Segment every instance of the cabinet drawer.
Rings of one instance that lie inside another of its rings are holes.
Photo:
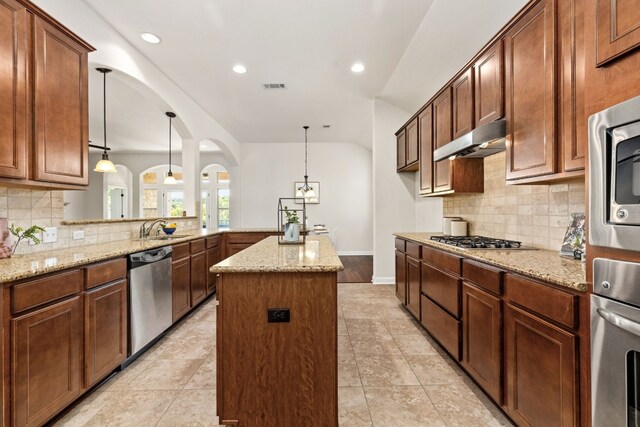
[[[423,246],[422,251],[422,260],[425,262],[442,270],[447,271],[459,276],[461,268],[461,257],[444,252],[427,246]]]
[[[422,269],[422,292],[445,309],[452,315],[459,319],[460,311],[460,280],[428,265],[423,262]]]
[[[208,237],[206,239],[206,247],[207,249],[217,247],[215,246],[219,246],[220,240],[220,236],[218,235],[214,236]]]
[[[120,258],[118,259],[112,260],[92,265],[85,268],[85,275],[86,279],[85,284],[87,290],[101,285],[107,283],[126,277],[127,271],[127,262],[125,258]]]
[[[227,243],[231,244],[240,243],[249,243],[251,244],[259,242],[265,238],[265,233],[229,233],[227,236]]]
[[[507,274],[505,277],[505,291],[506,299],[511,302],[528,309],[542,316],[566,326],[570,328],[578,328],[578,297],[535,282],[516,275]]]
[[[504,271],[494,267],[489,266],[485,264],[467,259],[463,259],[462,264],[462,275],[464,279],[469,281],[480,287],[485,289],[498,295],[502,295],[502,286]]]
[[[172,248],[173,254],[172,252],[172,257],[173,261],[188,257],[190,254],[190,244],[191,243],[187,242],[186,243],[182,243],[173,245]]]
[[[84,275],[81,269],[50,276],[37,280],[31,281],[14,286],[11,291],[12,299],[12,312],[16,313],[80,292],[83,287]]]
[[[398,238],[396,238],[395,241],[395,246],[396,250],[397,250],[404,253],[405,251],[406,253],[406,241],[402,239]]]
[[[195,254],[197,253],[204,252],[205,248],[205,239],[201,239],[190,242],[190,250],[191,254]]]
[[[428,298],[422,295],[421,314],[422,324],[427,330],[456,360],[460,360],[460,322],[451,316]]]
[[[419,260],[420,258],[420,245],[412,242],[406,242],[406,251],[407,255],[415,259],[415,260]]]

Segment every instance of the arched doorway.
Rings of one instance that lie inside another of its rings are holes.
[[[176,184],[164,184],[164,179],[168,170],[168,165],[158,165],[150,168],[139,174],[140,184],[139,210],[141,218],[170,217],[179,217],[183,216],[184,206],[184,188],[182,168],[176,165],[172,165],[171,168],[176,179]]]
[[[229,188],[230,178],[229,173],[223,166],[216,164],[212,164],[204,167],[201,172],[200,177],[201,199],[201,220],[203,228],[214,229],[228,229],[230,226],[230,192]]]
[[[116,173],[105,174],[103,182],[105,199],[103,202],[103,217],[107,219],[130,218],[132,210],[132,172],[125,165],[116,164]]]

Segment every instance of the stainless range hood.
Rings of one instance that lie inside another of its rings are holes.
[[[435,150],[433,154],[435,162],[455,157],[472,157],[479,158],[488,156],[505,150],[506,122],[504,118],[481,126],[441,147]]]

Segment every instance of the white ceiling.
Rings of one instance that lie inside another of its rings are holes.
[[[231,1],[215,0],[193,0],[179,3],[168,0],[84,0],[241,142],[298,142],[303,138],[302,124],[310,125],[309,141],[334,142],[355,142],[370,148],[372,128],[372,99],[381,93],[430,6],[433,0],[278,0],[274,1],[254,0]],[[118,111],[111,114],[116,124],[110,132],[109,143],[115,146],[121,141],[135,140],[140,148],[167,144],[166,118],[163,114],[114,84],[113,90],[123,92],[117,94]],[[94,112],[96,108],[95,86],[92,82],[91,135],[95,142],[102,127]],[[140,38],[140,32],[153,32],[162,38],[162,44],[152,46]],[[262,83],[287,83],[288,89],[281,91],[264,91]],[[357,76],[349,70],[352,62],[364,62],[366,70]],[[243,75],[234,74],[231,69],[235,63],[243,63],[249,71]],[[322,124],[331,124],[331,129],[321,129]],[[141,129],[141,122],[149,125]]]

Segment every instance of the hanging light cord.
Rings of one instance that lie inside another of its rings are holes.
[[[310,188],[308,182],[308,173],[307,169],[308,161],[308,141],[307,134],[309,127],[310,126],[303,126],[303,127],[305,131],[305,177],[304,175],[305,181],[303,191],[306,192],[310,190]]]
[[[107,127],[106,122],[107,124],[106,103],[106,72],[104,72],[103,75],[103,130],[104,153],[105,154],[107,154]]]
[[[172,118],[170,114],[169,116],[169,120],[170,118],[169,125],[169,149],[170,147],[169,156],[169,175],[172,175],[171,164],[172,166],[172,131],[171,133],[172,127]]]

